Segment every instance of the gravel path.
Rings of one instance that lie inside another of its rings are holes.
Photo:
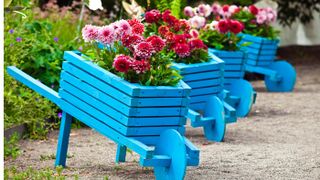
[[[249,118],[239,119],[237,123],[228,125],[224,143],[209,143],[204,139],[202,129],[187,128],[187,136],[201,151],[201,161],[199,167],[189,167],[185,179],[285,179],[320,179],[320,65],[311,66],[297,66],[298,76],[296,88],[294,93],[269,93],[265,91],[263,81],[256,81],[252,83],[259,95]],[[63,173],[68,175],[77,174],[84,179],[102,179],[105,175],[112,179],[154,179],[152,169],[141,168],[138,164],[139,158],[136,154],[128,154],[127,163],[116,165],[114,161],[116,146],[112,141],[87,128],[82,129],[72,129],[69,150],[70,157],[67,161],[68,168]],[[49,158],[45,160],[39,156],[48,157],[55,152],[57,141],[57,131],[51,133],[47,141],[37,141],[25,140],[21,141],[21,148],[25,152],[14,161],[10,160],[5,162],[5,167],[14,166],[24,169],[30,166],[37,169],[48,167],[53,167],[54,160]]]

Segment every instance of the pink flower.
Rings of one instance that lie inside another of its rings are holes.
[[[266,8],[268,22],[275,22],[277,15],[276,11],[275,11],[271,8]]]
[[[256,16],[256,22],[259,24],[264,24],[268,19],[267,18],[267,14],[264,12],[260,11]]]
[[[85,42],[90,42],[95,41],[98,37],[99,28],[97,26],[87,25],[82,29],[82,36]]]
[[[224,5],[220,10],[219,14],[225,18],[229,18],[231,15],[230,11],[229,10],[229,5]]]
[[[123,35],[130,34],[131,34],[132,30],[132,29],[129,23],[127,22],[129,21],[124,20],[120,20],[114,23],[118,26],[116,27],[118,27],[116,31],[116,34],[119,35],[120,39]]]
[[[126,56],[122,54],[119,55],[114,59],[113,66],[117,71],[126,73],[127,72],[129,71],[132,61],[132,58],[128,56]]]
[[[221,11],[221,6],[219,4],[215,3],[212,5],[212,13],[216,15],[220,13],[219,12]]]
[[[235,5],[231,5],[230,7],[229,5],[229,11],[231,14],[231,15],[238,12],[240,9],[239,7]]]
[[[207,47],[203,42],[202,40],[198,39],[192,39],[194,40],[190,40],[188,43],[191,49],[191,50],[196,49],[207,49]]]
[[[190,31],[190,34],[193,39],[194,38],[198,38],[199,36],[199,32],[197,30],[193,29]]]
[[[209,6],[211,5],[205,4],[207,5],[203,4],[200,4],[196,9],[197,15],[205,17],[211,16],[210,15],[212,11],[211,7]]]
[[[190,55],[190,48],[188,44],[184,43],[179,43],[181,44],[175,44],[175,46],[173,48],[174,52],[180,57],[182,58],[186,57]]]
[[[98,40],[103,43],[106,44],[112,44],[115,40],[115,35],[114,28],[110,26],[103,26],[103,28],[102,26],[98,32]]]
[[[214,21],[216,20],[212,21],[209,25],[209,29],[211,30],[213,30],[217,29],[218,21]]]
[[[183,34],[178,34],[174,36],[174,43],[176,44],[180,44],[187,43],[187,40],[185,35]]]
[[[130,25],[132,29],[132,33],[135,34],[142,35],[144,31],[144,26],[140,21],[136,19],[131,19],[133,20],[128,20],[128,22]]]
[[[149,59],[152,55],[154,51],[153,46],[152,47],[151,43],[147,42],[142,42],[138,44],[137,44],[134,49],[134,57],[137,59]]]
[[[154,9],[145,13],[145,21],[148,23],[153,23],[158,22],[161,18],[161,14],[159,10],[156,10]]]
[[[188,21],[184,19],[180,19],[179,22],[179,30],[181,30],[185,32],[191,31],[189,30],[191,29],[190,25]]]
[[[146,60],[135,60],[131,63],[131,67],[137,74],[141,74],[144,73],[150,69],[150,65],[148,61]]]
[[[187,5],[184,9],[184,14],[189,17],[193,17],[195,14],[192,7],[188,6]]]
[[[226,20],[220,20],[217,25],[217,28],[219,32],[224,33],[228,32],[229,30],[229,22]]]
[[[204,17],[196,16],[195,16],[191,18],[190,17],[189,21],[192,27],[198,29],[199,29],[205,26],[206,20]]]
[[[145,40],[148,42],[152,45],[154,50],[157,52],[161,51],[164,47],[165,45],[165,41],[161,38],[158,36],[154,35],[149,37]]]
[[[158,28],[158,33],[162,36],[166,36],[164,35],[170,31],[170,30],[168,26],[165,26],[163,25]]]
[[[236,34],[240,33],[243,29],[244,28],[243,24],[236,20],[230,20],[229,23],[229,27],[230,31],[234,33],[235,34]]]

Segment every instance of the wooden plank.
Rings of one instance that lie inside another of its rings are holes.
[[[210,79],[219,78],[223,76],[223,72],[221,71],[217,71],[213,72],[209,71],[208,72],[204,72],[191,74],[185,75],[183,77],[183,82],[184,80],[187,84],[190,81],[194,81]]]
[[[194,110],[203,110],[205,107],[206,106],[206,102],[205,101],[201,101],[199,102],[195,102],[190,104],[189,107]]]
[[[215,93],[202,95],[196,96],[191,97],[190,104],[190,105],[194,103],[201,102],[205,102],[207,101],[209,97],[214,96],[219,96],[217,95],[221,92],[217,93]]]
[[[109,138],[115,142],[118,143],[122,144],[144,157],[152,157],[153,152],[154,148],[153,147],[149,147],[142,143],[132,138],[129,138],[124,136],[117,131],[116,131],[105,124],[103,123],[79,109],[73,105],[63,100],[61,102],[61,108],[74,117],[78,119],[90,127],[94,129],[103,135]]]
[[[266,66],[270,65],[272,62],[270,61],[255,61],[249,60],[248,59],[247,64],[251,65]]]
[[[61,79],[63,79],[68,82],[72,82],[72,84],[80,89],[82,89],[89,94],[94,97],[103,101],[109,102],[111,103],[115,103],[116,107],[118,103],[121,107],[121,103],[122,103],[128,106],[137,107],[159,106],[184,106],[188,104],[188,99],[184,97],[176,98],[166,98],[162,97],[158,98],[159,97],[152,98],[142,97],[144,98],[135,97],[131,97],[122,92],[115,89],[111,86],[104,86],[107,88],[104,88],[100,87],[98,82],[91,81],[89,82],[82,81],[76,77],[63,70],[61,74]]]
[[[193,96],[203,95],[204,94],[209,94],[221,92],[223,88],[220,84],[219,86],[202,87],[200,88],[192,89],[191,93],[190,94],[191,98]]]
[[[86,72],[107,84],[111,85],[118,89],[120,89],[127,94],[131,96],[146,97],[179,97],[188,95],[189,91],[188,86],[181,81],[176,87],[164,86],[142,86],[137,83],[130,83],[113,74],[94,64],[92,62],[85,59],[77,53],[70,51],[65,51],[64,55],[64,59],[70,62],[79,68],[86,71]]]
[[[33,90],[37,92],[41,95],[47,98],[59,106],[60,102],[60,97],[57,92],[50,88],[45,85],[39,81],[33,78],[27,74],[17,68],[13,66],[8,66],[7,69],[8,74],[14,78],[15,79],[27,86]]]
[[[216,78],[214,79],[209,79],[196,81],[188,82],[188,85],[192,88],[197,88],[211,86],[216,86],[220,85],[223,81],[223,79],[221,78]]]
[[[218,50],[211,48],[208,49],[209,53],[211,53],[215,55],[222,60],[225,61],[224,58],[229,58],[231,59],[236,58],[243,57],[244,53],[245,52],[239,51],[228,51]]]
[[[253,54],[249,53],[248,55],[248,59],[254,59],[260,61],[260,60],[263,61],[267,61],[269,60],[274,61],[275,57],[275,55],[264,55],[262,56],[257,54]]]
[[[192,73],[196,73],[210,71],[220,71],[223,66],[223,61],[219,60],[220,61],[212,61],[204,63],[189,64],[179,63],[172,63],[172,68],[180,71],[180,74],[183,75]]]
[[[242,71],[243,69],[243,65],[241,64],[234,65],[230,64],[232,65],[226,65],[225,67],[225,71]]]

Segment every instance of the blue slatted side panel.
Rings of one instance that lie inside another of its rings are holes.
[[[162,86],[158,86],[154,87],[150,86],[142,86],[136,83],[130,83],[113,74],[94,64],[90,61],[86,60],[82,55],[76,52],[70,51],[66,51],[64,54],[64,59],[70,62],[76,66],[94,76],[99,79],[103,82],[111,85],[127,94],[131,96],[140,97],[183,97],[189,94],[190,90],[186,84],[181,81],[176,87]]]

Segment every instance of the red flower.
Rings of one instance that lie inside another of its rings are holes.
[[[226,20],[221,20],[220,22],[219,20],[217,27],[219,32],[224,33],[228,32],[229,28],[229,22]]]
[[[243,29],[244,28],[242,24],[238,21],[234,20],[230,20],[229,23],[229,27],[230,31],[234,33],[235,34],[236,34],[240,33]]]
[[[133,47],[139,43],[144,41],[144,38],[141,36],[137,34],[132,34],[134,35],[124,35],[121,40],[123,45],[131,50],[133,50]]]
[[[152,47],[151,43],[147,42],[142,42],[140,43],[135,46],[134,53],[134,57],[137,59],[149,59],[152,55],[154,51],[153,46]]]
[[[229,5],[224,5],[222,8],[223,13],[224,12],[228,12],[229,10]]]
[[[259,11],[257,7],[253,5],[250,5],[249,8],[249,10],[253,15],[257,15]]]
[[[183,34],[178,34],[174,36],[174,43],[176,44],[181,43],[179,44],[183,43],[187,43],[187,40],[185,35]]]
[[[161,36],[165,36],[170,30],[168,26],[165,26],[163,25],[158,28],[158,32]]]
[[[207,49],[207,47],[203,42],[202,40],[198,39],[194,39],[188,42],[188,43],[191,49],[191,50],[196,49]]]
[[[186,57],[190,55],[190,48],[188,44],[184,43],[180,44],[182,43],[178,44],[174,44],[176,45],[173,47],[174,52],[180,57],[182,58]]]
[[[183,19],[179,21],[179,29],[180,29],[186,33],[188,33],[190,31],[191,27],[188,21]]]
[[[134,60],[131,65],[132,69],[138,74],[144,73],[150,69],[150,65],[148,61],[144,60]]]
[[[148,42],[152,45],[154,50],[157,52],[161,51],[164,47],[165,45],[165,41],[161,38],[158,36],[154,35],[149,37],[145,40]]]
[[[167,42],[172,43],[174,42],[175,34],[169,31],[169,32],[166,33],[164,37],[166,38]]]
[[[142,35],[144,31],[144,26],[140,21],[136,19],[131,19],[133,20],[128,20],[129,23],[132,28],[132,32],[133,34],[137,34]]]
[[[131,57],[127,56],[120,54],[122,55],[119,55],[114,59],[113,66],[117,71],[126,73],[127,72],[129,71],[131,64],[132,60]]]
[[[167,11],[163,12],[162,17],[163,21],[170,25],[171,26],[173,26],[174,28],[175,24],[179,24],[179,20],[175,17],[172,15],[171,16],[171,11],[169,10],[165,10]]]
[[[145,19],[147,23],[152,23],[157,22],[161,19],[161,15],[160,11],[154,9],[145,13]]]

